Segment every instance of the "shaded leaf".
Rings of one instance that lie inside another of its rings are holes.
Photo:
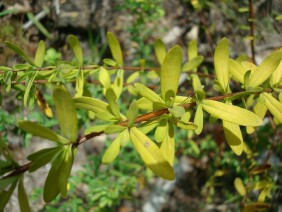
[[[204,99],[206,100],[202,100],[203,109],[210,114],[220,119],[236,124],[244,126],[259,126],[262,124],[262,120],[255,114],[245,109],[235,106],[212,100],[210,100]]]
[[[84,71],[80,69],[80,71],[79,69],[76,77],[75,92],[75,97],[81,97],[83,95],[84,83]]]
[[[172,166],[166,161],[157,145],[148,137],[135,127],[130,128],[130,137],[136,149],[140,155],[142,159],[148,168],[152,170],[155,174],[165,179],[172,180],[176,177],[175,176]]]
[[[118,155],[120,151],[121,146],[121,142],[122,134],[121,132],[112,142],[110,146],[107,149],[104,154],[102,158],[102,163],[104,164],[108,164],[112,162]]]
[[[197,129],[197,125],[196,125],[191,122],[189,122],[177,121],[177,127],[179,127],[186,130],[196,130]]]
[[[11,196],[16,187],[18,180],[15,180],[12,185],[11,185],[7,191],[5,190],[0,193],[0,211],[3,211]],[[17,175],[17,179],[19,178]]]
[[[18,180],[19,176],[12,176],[14,177],[3,178],[5,179],[0,179],[0,192],[1,192],[8,186],[12,184]]]
[[[72,35],[71,34],[68,38],[68,42],[71,47],[72,50],[80,66],[81,65],[83,64],[83,54],[81,46],[79,41],[78,38]]]
[[[29,204],[28,198],[25,190],[24,185],[23,179],[24,179],[23,175],[21,175],[19,180],[18,189],[18,197],[20,208],[22,212],[27,212],[31,211]]]
[[[161,143],[160,150],[164,157],[169,163],[172,167],[173,166],[175,155],[175,146],[174,135],[174,131],[172,123],[168,121],[166,127],[167,125],[166,130],[164,133],[164,135],[165,135],[163,140]]]
[[[45,127],[33,122],[24,120],[22,120],[18,122],[19,128],[20,128],[25,131],[39,137],[52,141],[63,144],[65,144],[69,142],[67,139],[59,135],[53,131],[48,128]]]
[[[167,119],[161,119],[163,120],[159,121],[159,125],[157,126],[155,131],[154,138],[156,141],[157,142],[163,142],[164,139],[167,131]]]
[[[230,147],[235,154],[239,156],[240,155],[242,154],[244,146],[243,143],[243,139],[239,124],[236,124],[222,120],[223,124],[224,134],[227,141]]]
[[[110,32],[107,32],[107,40],[113,57],[116,62],[121,66],[123,66],[123,60],[121,48],[119,43],[115,36]]]
[[[27,82],[27,84],[24,94],[24,106],[27,106],[30,94],[31,89],[34,84],[34,81],[38,73],[37,71],[34,73],[32,73]]]

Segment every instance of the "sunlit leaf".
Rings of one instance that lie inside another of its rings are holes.
[[[22,49],[16,45],[8,41],[5,41],[5,45],[9,48],[13,50],[27,62],[32,65],[35,65],[32,60],[28,57]]]
[[[81,65],[83,64],[83,54],[81,46],[79,41],[78,38],[72,35],[71,34],[68,38],[68,42],[71,47],[72,50],[80,66]]]
[[[197,107],[194,119],[194,124],[197,125],[197,129],[195,129],[195,133],[198,134],[200,134],[202,132],[203,126],[203,108],[202,104],[198,104]]]
[[[105,68],[101,67],[99,71],[99,75],[98,76],[99,80],[105,89],[110,88],[111,86],[111,81],[110,76],[108,72]]]
[[[34,86],[34,83],[33,83],[36,77],[38,72],[36,71],[37,72],[33,73],[32,74],[29,78],[27,82],[26,91],[25,89],[24,96],[24,105],[27,106],[28,104],[29,97],[32,86]]]
[[[237,191],[241,196],[245,196],[246,194],[246,190],[244,185],[241,179],[242,178],[239,178],[237,177],[234,182],[234,185]]]
[[[102,162],[105,164],[108,164],[112,162],[118,155],[120,151],[121,146],[121,142],[122,134],[121,132],[112,142],[110,146],[107,149],[104,154],[102,158]]]
[[[126,128],[125,126],[115,125],[108,125],[104,130],[105,133],[108,134],[112,134],[122,131]]]
[[[236,124],[244,126],[259,126],[262,124],[262,120],[255,114],[245,109],[241,108],[237,106],[230,105],[220,102],[212,100],[210,100],[204,99],[206,100],[202,100],[203,109],[210,114],[220,119]]]
[[[157,59],[160,65],[161,64],[162,64],[163,61],[166,55],[166,48],[162,40],[161,39],[157,39],[154,44],[154,48]]]
[[[75,97],[81,97],[83,95],[84,83],[84,71],[80,69],[77,74],[76,78],[75,91]]]
[[[42,39],[38,44],[37,50],[35,56],[34,62],[37,67],[42,67],[44,60],[46,45],[45,47],[45,43]]]
[[[158,142],[162,142],[164,139],[166,134],[167,128],[167,120],[165,119],[161,119],[163,120],[159,121],[159,125],[157,127],[155,131],[154,137],[157,143]]]
[[[92,111],[95,113],[98,113],[105,112],[108,105],[108,104],[98,99],[93,98],[89,97],[78,97],[73,99],[76,107]]]
[[[266,106],[268,109],[277,120],[281,123],[282,123],[282,103],[280,102],[272,96],[269,94],[265,92],[261,94],[265,97],[265,102]]]
[[[257,87],[269,78],[273,72],[277,69],[278,66],[281,61],[282,57],[282,50],[278,50],[273,52],[258,66],[258,67],[255,72],[251,75],[249,82],[249,87],[253,87],[253,88]]]
[[[134,125],[132,124],[134,124],[138,114],[138,108],[137,104],[135,100],[133,100],[130,105],[127,113],[128,122],[128,126],[130,127]]]
[[[196,130],[197,129],[197,125],[196,125],[191,122],[189,122],[177,121],[177,127],[179,127],[186,130]]]
[[[67,137],[70,141],[75,142],[77,138],[78,130],[78,124],[77,115],[76,113],[74,101],[73,102],[72,98],[66,89],[62,86],[56,86],[53,91],[53,97],[56,109],[56,112],[60,127],[63,134],[63,135]]]
[[[166,55],[162,64],[160,73],[161,85],[161,96],[168,106],[173,105],[168,101],[172,99],[170,98],[175,98],[178,89],[178,85],[181,68],[182,60],[182,50],[180,46],[176,46],[172,48],[171,48]]]
[[[120,114],[120,110],[119,106],[115,101],[117,98],[115,94],[115,93],[112,88],[108,89],[107,88],[105,96],[108,102],[110,110],[115,117],[119,118],[121,117]]]
[[[174,106],[170,108],[168,108],[168,109],[171,115],[172,113],[173,117],[178,118],[182,117],[182,116],[185,112],[185,111],[184,107],[180,106]]]
[[[228,85],[229,77],[228,67],[229,61],[229,49],[228,40],[225,38],[223,38],[218,44],[215,50],[214,57],[214,65],[217,78],[219,82],[225,91]]]
[[[28,199],[24,186],[23,178],[24,179],[23,175],[21,175],[19,180],[18,189],[18,197],[20,208],[22,212],[27,212],[31,211],[31,208],[30,208]]]
[[[123,82],[124,70],[120,69],[119,69],[116,74],[116,77],[113,83],[112,87],[117,97],[117,99],[119,98],[122,92],[123,86]]]
[[[204,59],[203,56],[197,56],[190,60],[185,63],[182,68],[182,71],[185,72],[191,71],[195,69],[202,63]]]
[[[52,141],[63,144],[65,144],[69,142],[67,139],[59,135],[53,131],[48,128],[45,127],[33,122],[24,120],[22,120],[18,122],[19,128],[20,128],[25,131],[39,137]]]
[[[148,99],[153,102],[158,102],[164,104],[165,104],[165,103],[161,97],[153,91],[144,85],[140,83],[135,83],[134,85],[136,88],[139,94],[144,97]]]
[[[243,150],[243,139],[239,124],[236,124],[222,120],[223,124],[224,134],[227,141],[230,147],[235,154],[239,156],[240,155],[242,154]]]
[[[155,174],[165,179],[172,180],[176,177],[175,176],[172,166],[166,161],[157,145],[148,137],[144,134],[138,129],[134,127],[130,129],[130,137],[136,149],[140,155],[142,159],[148,168],[152,170]]]
[[[228,65],[229,71],[234,78],[238,81],[243,84],[244,82],[244,76],[246,72],[246,69],[238,62],[230,58],[229,59],[229,63]]]
[[[282,60],[281,60],[275,71],[272,73],[270,83],[271,81],[271,85],[276,85],[274,84],[279,83],[282,77]]]
[[[47,117],[51,118],[53,117],[53,113],[51,108],[50,108],[48,103],[46,101],[44,97],[40,91],[41,90],[36,89],[35,92],[36,99],[38,104],[43,112]]]
[[[194,58],[198,56],[198,50],[197,41],[195,40],[193,40],[189,42],[188,45],[187,52],[188,60],[192,60]]]
[[[107,32],[107,40],[113,57],[116,62],[121,66],[123,66],[123,60],[121,48],[119,43],[115,36],[111,32]]]

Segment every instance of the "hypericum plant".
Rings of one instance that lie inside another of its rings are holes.
[[[43,196],[46,203],[50,202],[60,194],[66,197],[68,189],[68,180],[78,146],[90,139],[103,134],[116,134],[115,138],[105,152],[101,161],[106,164],[111,163],[118,155],[121,149],[131,141],[147,167],[157,175],[168,180],[175,180],[175,174],[173,168],[175,153],[175,128],[194,131],[197,135],[201,133],[204,125],[204,112],[208,114],[213,121],[221,120],[227,142],[232,150],[237,155],[241,155],[243,151],[248,152],[248,147],[244,144],[241,128],[246,127],[248,133],[253,133],[262,123],[268,109],[277,124],[282,123],[282,97],[281,93],[282,63],[282,50],[277,50],[273,52],[258,66],[247,61],[234,60],[229,57],[229,47],[228,40],[224,37],[217,45],[214,55],[214,64],[215,72],[214,89],[222,95],[208,98],[196,68],[202,63],[204,58],[197,53],[197,43],[193,40],[188,47],[188,61],[182,64],[182,50],[180,46],[175,46],[167,51],[162,41],[158,39],[154,46],[160,68],[148,69],[156,72],[160,79],[160,90],[154,91],[144,84],[137,82],[140,76],[140,72],[135,72],[128,77],[125,85],[124,70],[135,68],[124,66],[120,44],[112,33],[108,32],[106,36],[114,59],[104,59],[104,65],[83,65],[83,53],[77,37],[69,36],[68,41],[76,59],[72,61],[59,61],[56,65],[43,67],[45,52],[45,43],[40,41],[34,59],[29,58],[21,48],[10,42],[6,42],[6,46],[18,53],[26,62],[12,67],[1,66],[1,84],[5,86],[6,90],[17,89],[22,97],[24,105],[33,107],[35,97],[46,113],[52,116],[50,109],[46,102],[36,94],[38,83],[53,83],[53,99],[60,128],[59,133],[29,120],[22,120],[18,122],[19,128],[36,136],[55,142],[56,146],[38,151],[28,156],[29,163],[20,165],[14,160],[6,144],[0,140],[0,151],[4,158],[0,160],[0,209],[4,208],[14,190],[18,187],[19,203],[22,211],[29,211],[30,209],[24,187],[23,180],[25,171],[33,172],[50,162],[51,167],[45,182]],[[90,128],[86,129],[83,136],[78,136],[78,127],[77,108],[88,110],[95,114],[95,120]],[[96,87],[102,89],[104,99],[86,96],[85,85],[89,76],[97,76],[99,83]],[[193,96],[178,95],[179,77],[182,72],[186,72],[192,80]],[[132,96],[132,100],[126,111],[121,111],[120,100],[126,89]],[[233,93],[230,86],[231,79],[240,85],[242,91]],[[64,85],[75,82],[75,95],[71,95]],[[242,183],[236,178],[235,185],[241,191]],[[154,130],[154,139],[146,135]],[[147,112],[141,115],[140,110]],[[141,67],[142,72],[146,67]],[[270,192],[270,188],[264,193]]]

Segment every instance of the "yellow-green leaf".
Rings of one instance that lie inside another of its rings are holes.
[[[155,131],[154,137],[157,143],[158,142],[162,142],[164,139],[166,134],[167,128],[167,119],[161,119],[163,120],[159,121],[159,125],[157,127]]]
[[[18,189],[18,197],[20,208],[22,212],[27,212],[31,211],[29,204],[28,198],[25,190],[24,185],[23,179],[24,179],[23,175],[21,175],[19,180]]]
[[[195,69],[202,63],[204,59],[203,56],[199,56],[195,57],[192,59],[186,62],[183,66],[182,71],[185,72],[191,71]]]
[[[229,79],[228,77],[229,73],[228,71],[229,55],[229,49],[228,40],[225,38],[223,38],[218,44],[215,50],[214,57],[214,64],[217,80],[218,78],[218,81],[224,89],[225,91],[227,87]]]
[[[282,77],[282,60],[281,60],[275,71],[272,73],[270,83],[271,81],[271,85],[276,85],[274,84],[279,83]]]
[[[281,61],[282,57],[282,50],[278,50],[273,52],[258,66],[258,67],[255,72],[251,75],[248,85],[253,88],[257,87],[267,80],[276,69]]]
[[[157,39],[154,44],[154,48],[157,59],[160,65],[161,64],[162,64],[163,61],[166,55],[166,48],[162,40],[161,39]]]
[[[112,87],[117,97],[117,99],[119,98],[122,92],[123,86],[123,82],[124,70],[120,69],[119,69],[116,74],[116,77],[113,83]]]
[[[41,40],[38,45],[37,50],[35,56],[34,62],[37,67],[42,67],[44,61],[45,51],[46,47],[44,42],[45,41]]]
[[[202,104],[198,104],[197,107],[194,119],[194,124],[197,125],[197,129],[195,129],[195,132],[197,135],[201,133],[203,128],[203,108]]]
[[[148,137],[135,127],[130,128],[130,137],[136,149],[140,155],[142,159],[148,168],[154,172],[157,175],[165,179],[172,180],[175,178],[175,175],[172,167],[164,157],[161,152],[157,145]]]
[[[106,107],[107,109],[108,104],[98,99],[93,98],[89,97],[78,97],[73,99],[76,107],[92,111],[95,113],[107,112],[106,111]]]
[[[247,70],[238,62],[230,58],[229,59],[229,63],[228,65],[229,71],[234,78],[238,81],[243,84],[244,82],[244,76]]]
[[[79,41],[78,38],[72,35],[71,34],[68,38],[68,43],[69,43],[74,54],[80,66],[81,65],[83,64],[83,55],[81,46]]]
[[[164,157],[169,163],[172,167],[173,166],[175,155],[175,146],[174,135],[174,131],[173,126],[171,122],[167,122],[166,132],[165,130],[164,134],[165,135],[163,140],[161,143],[160,150]]]
[[[234,182],[234,185],[237,191],[241,196],[245,196],[246,194],[246,190],[244,185],[241,179],[242,178],[239,178],[237,177]]]
[[[56,85],[53,91],[53,97],[57,116],[61,130],[64,136],[66,136],[70,141],[75,142],[77,138],[78,132],[78,123],[76,111],[74,102],[72,98],[68,92],[65,88],[65,87],[61,86],[57,86]]]
[[[98,76],[99,80],[105,89],[110,88],[111,86],[111,81],[110,76],[107,70],[103,67],[101,67],[99,71],[99,75]]]
[[[188,45],[187,52],[188,60],[192,60],[194,58],[198,56],[198,52],[197,41],[195,40],[191,40],[193,41],[190,41]]]
[[[112,88],[110,88],[106,90],[106,92],[105,96],[109,104],[109,108],[112,113],[115,117],[120,118],[120,110],[119,106],[115,101],[117,98],[115,94],[115,93]]]
[[[182,50],[180,46],[176,46],[172,48],[171,48],[166,55],[162,64],[160,73],[161,85],[161,96],[164,101],[168,104],[168,103],[170,99],[175,97],[178,89],[178,85],[181,68],[182,60]]]
[[[173,117],[178,118],[182,117],[182,116],[185,112],[185,111],[184,107],[177,105],[170,108],[168,108],[168,110]]]
[[[227,141],[230,147],[235,154],[239,156],[240,155],[242,154],[244,146],[243,143],[243,139],[239,124],[236,124],[222,120],[223,124],[224,134]]]
[[[81,97],[83,95],[84,81],[84,71],[80,69],[79,69],[76,77],[75,92],[75,97]]]
[[[107,40],[113,57],[116,62],[121,66],[123,66],[123,60],[121,48],[119,43],[115,36],[111,32],[107,32]]]
[[[37,75],[38,71],[35,71],[37,72],[31,74],[30,78],[28,79],[26,89],[24,93],[24,106],[27,106],[28,104],[30,93],[32,86],[34,86],[34,83],[33,83]]]
[[[265,97],[265,102],[266,106],[268,109],[277,120],[281,123],[282,123],[282,103],[280,102],[272,96],[269,94],[264,92],[264,93],[261,94]]]
[[[48,128],[45,127],[33,122],[24,120],[22,120],[18,122],[20,128],[25,131],[39,137],[52,141],[63,144],[65,144],[69,142],[68,139],[64,138]]]
[[[236,124],[244,126],[259,126],[262,124],[262,120],[255,114],[245,109],[241,108],[237,106],[230,105],[220,102],[212,100],[209,100],[205,99],[207,100],[202,100],[203,109],[210,114],[220,119]]]
[[[144,97],[153,102],[158,102],[165,105],[165,103],[161,97],[153,91],[144,85],[140,83],[135,83],[134,85],[136,88],[139,94]]]
[[[112,162],[118,155],[120,151],[121,146],[121,142],[122,134],[121,132],[112,142],[111,144],[107,149],[104,154],[102,158],[102,163],[104,164],[108,164]]]
[[[138,108],[137,104],[135,100],[133,100],[130,105],[127,113],[128,123],[127,125],[130,127],[134,125],[136,119],[138,114]]]

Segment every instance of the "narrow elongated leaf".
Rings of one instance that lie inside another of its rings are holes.
[[[13,69],[9,67],[4,66],[0,66],[0,71],[4,71],[4,72],[8,71],[12,71]]]
[[[227,87],[229,79],[228,80],[229,71],[228,73],[229,54],[229,49],[228,40],[225,38],[223,38],[218,44],[215,50],[214,57],[214,65],[217,78],[219,82],[224,89],[225,91]]]
[[[155,174],[165,179],[172,180],[176,177],[175,176],[172,166],[166,161],[157,145],[148,137],[135,127],[134,127],[130,129],[130,137],[136,149],[140,155],[142,159],[148,168],[152,170]]]
[[[107,40],[113,57],[116,62],[121,66],[123,66],[123,60],[121,48],[119,43],[115,36],[110,32],[107,32]]]
[[[123,86],[123,82],[124,70],[120,69],[117,72],[116,77],[113,83],[112,87],[117,97],[117,99],[119,98],[122,92]]]
[[[258,66],[258,67],[255,72],[251,75],[249,82],[249,87],[253,87],[253,88],[257,87],[267,80],[276,69],[280,63],[282,59],[282,50],[278,50],[273,52]]]
[[[2,191],[0,194],[0,211],[4,211],[4,208],[8,202],[10,198],[16,187],[18,181],[17,179],[9,188],[7,191]],[[16,178],[18,179],[18,177]]]
[[[109,88],[111,87],[111,83],[110,76],[108,72],[105,68],[101,67],[99,71],[99,75],[98,76],[99,80],[105,89]]]
[[[194,120],[195,125],[197,125],[197,129],[195,129],[195,133],[198,134],[200,134],[202,132],[203,126],[203,108],[202,104],[198,104],[197,107],[195,115]]]
[[[234,182],[234,185],[236,189],[241,196],[245,196],[246,194],[246,190],[244,185],[241,179],[242,178],[239,178],[237,177]]]
[[[172,167],[173,166],[175,155],[175,146],[174,135],[174,131],[173,126],[171,122],[167,122],[167,126],[166,128],[164,140],[162,142],[160,148],[160,150],[164,157],[169,163]]]
[[[195,40],[191,40],[193,41],[190,41],[188,45],[187,52],[188,60],[192,60],[194,58],[198,56],[198,50],[197,41]]]
[[[112,113],[115,117],[120,118],[120,110],[119,106],[115,101],[117,98],[115,94],[115,93],[112,88],[106,90],[106,94],[105,95],[107,100],[109,104],[109,108]]]
[[[277,120],[281,123],[282,123],[282,103],[280,102],[272,96],[269,94],[264,92],[264,93],[261,94],[265,97],[265,102],[266,106],[268,109]]]
[[[1,192],[8,186],[12,184],[18,180],[19,176],[13,176],[15,177],[3,178],[5,179],[0,179],[0,192]]]
[[[182,50],[180,46],[176,46],[170,49],[165,57],[161,67],[160,75],[161,83],[161,96],[163,100],[167,103],[170,99],[175,97],[178,89],[178,85],[181,68],[182,60]],[[171,106],[174,103],[172,102]]]
[[[38,44],[37,50],[35,56],[34,62],[37,67],[42,67],[44,60],[46,45],[45,47],[45,43],[42,39]]]
[[[23,130],[36,136],[52,141],[63,144],[65,144],[69,142],[67,139],[59,135],[53,131],[48,128],[45,127],[33,122],[24,120],[22,120],[18,122],[19,127]]]
[[[275,71],[272,73],[270,83],[271,81],[271,85],[275,85],[275,84],[279,83],[282,77],[282,60],[281,60]]]
[[[191,122],[177,121],[177,127],[179,127],[185,130],[196,130],[197,129],[197,125],[196,125]]]
[[[147,87],[140,83],[135,83],[134,85],[136,88],[139,94],[144,97],[148,99],[153,102],[158,102],[162,104],[166,104],[165,103],[161,97],[153,91]]]
[[[24,93],[24,106],[27,106],[28,102],[31,89],[34,84],[35,83],[33,83],[36,77],[38,72],[37,71],[31,75],[27,83],[26,89]]]
[[[83,55],[81,46],[79,41],[78,38],[72,35],[71,34],[68,38],[68,42],[70,45],[73,52],[75,56],[75,57],[81,66],[83,63]]]
[[[154,44],[154,48],[157,59],[160,65],[161,64],[162,64],[163,61],[166,55],[166,48],[162,40],[161,39],[157,39]]]
[[[135,100],[133,100],[129,107],[127,114],[128,121],[128,125],[129,127],[133,126],[137,117],[138,113],[138,108],[137,104]]]
[[[6,41],[5,40],[5,44],[6,46],[14,51],[20,56],[27,62],[32,65],[35,65],[32,60],[28,57],[22,49],[16,45],[10,42]]]
[[[262,120],[255,114],[245,109],[235,106],[212,100],[202,100],[203,109],[210,114],[220,119],[236,124],[244,126],[259,126],[262,124]]]
[[[108,125],[104,130],[105,133],[108,134],[112,134],[123,131],[126,127],[125,126],[115,125]]]
[[[75,97],[81,97],[83,95],[84,81],[84,71],[80,69],[79,71],[78,69],[78,73],[76,77],[75,93]]]
[[[97,113],[105,112],[108,105],[108,104],[98,99],[93,98],[89,97],[76,97],[78,98],[74,98],[73,100],[75,104],[75,107],[92,111],[92,112]]]
[[[25,190],[24,185],[23,179],[24,179],[23,175],[22,174],[19,180],[18,189],[18,198],[21,211],[26,212],[32,211],[31,210],[29,204],[28,198]]]
[[[244,76],[247,70],[239,63],[236,61],[230,58],[229,57],[229,62],[228,67],[229,71],[234,78],[238,81],[243,84],[244,82]]]
[[[243,143],[243,139],[239,124],[236,124],[222,120],[223,124],[224,134],[227,141],[227,142],[234,153],[239,156],[240,155],[242,154],[244,146]]]
[[[198,56],[196,57],[195,57],[187,62],[183,65],[182,71],[186,72],[191,71],[195,69],[202,63],[204,59],[203,56]]]
[[[78,126],[77,116],[75,108],[75,105],[72,99],[72,98],[66,89],[62,86],[56,86],[53,91],[53,97],[56,109],[56,112],[60,127],[63,134],[63,135],[67,137],[70,141],[75,142],[77,138],[78,130]]]
[[[156,129],[155,132],[154,137],[157,143],[158,141],[159,143],[164,141],[166,134],[167,129],[168,131],[167,126],[168,128],[167,123],[167,119],[162,119],[159,123],[159,124]]]
[[[112,162],[118,155],[120,151],[121,146],[121,142],[122,134],[121,132],[112,142],[110,146],[107,149],[103,156],[102,161],[104,164],[108,164]]]

